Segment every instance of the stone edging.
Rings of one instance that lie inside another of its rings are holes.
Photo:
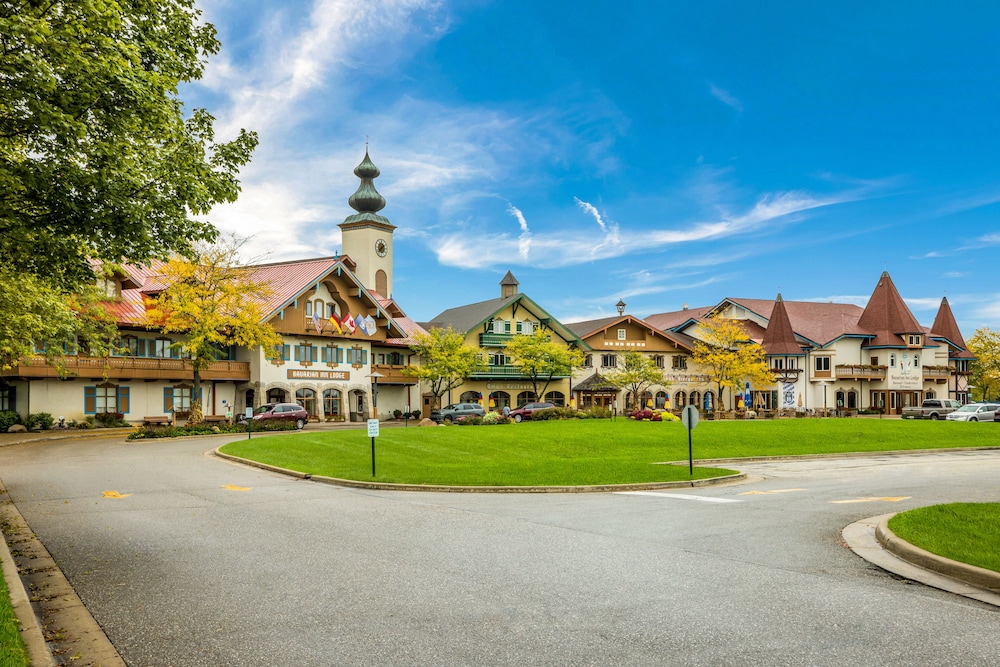
[[[31,665],[39,667],[49,667],[55,664],[44,638],[40,622],[31,604],[25,587],[12,556],[4,536],[0,534],[0,565],[2,565],[2,574],[6,582],[12,606],[20,627],[20,632],[25,644]],[[7,497],[1,486],[0,490]],[[2,502],[11,502],[6,499]]]
[[[694,488],[745,480],[747,474],[741,473],[720,477],[698,480],[674,482],[658,482],[614,485],[548,486],[460,486],[407,484],[372,482],[336,478],[307,474],[227,454],[217,448],[211,452],[221,458],[254,467],[301,479],[308,479],[317,482],[346,487],[379,490],[468,493],[563,493],[606,492],[684,488]]]
[[[875,527],[875,538],[883,548],[897,557],[911,564],[965,583],[994,592],[1000,592],[1000,573],[990,570],[948,559],[921,549],[895,535],[887,526],[889,519],[896,515],[892,514],[882,517]]]

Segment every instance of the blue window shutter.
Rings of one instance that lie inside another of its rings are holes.
[[[96,386],[86,386],[84,389],[84,414],[96,414]]]
[[[322,350],[321,355],[321,361],[323,362],[327,362],[328,360],[328,349],[324,347]]]
[[[165,413],[171,411],[173,407],[173,388],[168,386],[163,388],[163,410]]]
[[[366,350],[362,350],[361,353],[361,363],[363,364],[367,364],[368,362],[368,351]]]
[[[312,346],[311,349],[311,361],[315,362],[316,361],[318,360],[318,349],[316,346]]]
[[[301,353],[300,351],[302,346],[298,345],[297,344],[294,348],[294,360],[296,361],[300,361]]]
[[[336,359],[338,363],[343,363],[344,358],[343,355],[343,349],[338,347],[337,350],[337,359]]]
[[[118,386],[118,412],[125,414],[130,412],[130,390],[128,386]]]
[[[290,346],[288,345],[283,345],[283,360],[287,361],[290,360]]]

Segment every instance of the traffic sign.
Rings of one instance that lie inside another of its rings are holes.
[[[699,420],[699,413],[697,407],[694,405],[688,405],[682,410],[681,419],[683,425],[690,430],[695,428]]]
[[[377,419],[367,419],[367,428],[368,436],[373,437],[379,437],[379,429],[380,421]]]

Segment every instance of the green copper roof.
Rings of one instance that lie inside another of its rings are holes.
[[[380,171],[371,160],[366,148],[364,159],[354,170],[354,174],[361,179],[358,189],[349,199],[349,205],[359,213],[346,217],[344,223],[353,223],[367,221],[390,225],[388,219],[376,213],[386,206],[386,201],[377,191],[372,180],[380,175]]]

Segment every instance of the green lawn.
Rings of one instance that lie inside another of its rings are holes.
[[[12,607],[5,579],[0,574],[0,667],[26,667],[30,664],[26,648],[20,634],[18,621]]]
[[[1000,503],[956,503],[919,508],[898,514],[888,521],[889,529],[902,539],[920,548],[940,556],[980,567],[1000,572]]]
[[[687,461],[687,430],[678,422],[640,422],[604,419],[531,422],[492,426],[382,428],[376,442],[377,482],[498,486],[609,484],[689,480],[688,466],[652,465],[660,461]],[[701,422],[693,432],[694,459],[737,458],[828,453],[868,452],[947,447],[1000,445],[1000,425],[853,418],[849,419],[801,419]],[[311,431],[307,429],[301,433],[239,441],[223,446],[223,452],[302,472],[347,479],[371,480],[370,440],[365,431]],[[732,471],[695,467],[694,479],[723,475]]]

